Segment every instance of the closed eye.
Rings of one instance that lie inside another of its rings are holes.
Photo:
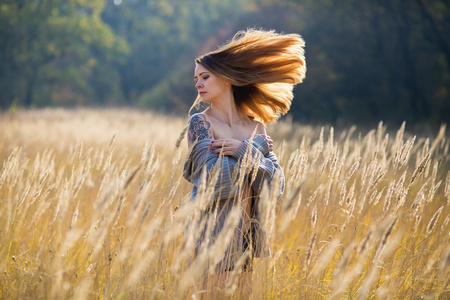
[[[207,72],[203,72],[199,74],[199,77],[202,77],[203,80],[205,80],[209,78],[211,76],[208,74],[204,74]],[[198,81],[198,77],[196,76],[194,76],[194,82],[196,85]]]

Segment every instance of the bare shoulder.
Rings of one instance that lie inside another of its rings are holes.
[[[260,122],[255,120],[252,120],[253,126],[257,127],[256,128],[256,134],[267,134],[265,126]]]
[[[211,125],[203,113],[198,113],[193,115],[189,118],[188,135],[188,140],[189,144],[191,144],[199,140],[208,139],[212,138]]]

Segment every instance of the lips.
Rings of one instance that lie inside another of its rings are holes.
[[[203,91],[199,92],[200,97],[201,96],[203,96],[207,93],[204,91]]]

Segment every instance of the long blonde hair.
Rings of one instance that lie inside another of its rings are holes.
[[[267,31],[252,29],[237,32],[230,42],[213,51],[199,57],[195,60],[195,64],[200,64],[216,75],[232,84],[234,98],[236,106],[241,113],[251,118],[259,120],[265,124],[274,122],[282,115],[288,112],[293,98],[293,87],[305,79],[306,67],[304,52],[304,41],[299,34],[280,34],[273,31]],[[198,95],[191,109],[202,101]]]

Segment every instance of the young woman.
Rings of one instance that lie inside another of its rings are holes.
[[[241,217],[232,239],[223,256],[215,267],[216,273],[223,273],[234,269],[238,260],[247,250],[251,253],[245,257],[257,257],[270,255],[263,230],[260,225],[259,196],[265,183],[270,188],[279,187],[279,196],[284,192],[284,176],[276,156],[273,152],[273,140],[267,135],[264,125],[275,121],[281,115],[288,111],[293,97],[292,88],[303,80],[306,70],[303,39],[298,34],[279,34],[273,31],[249,29],[237,33],[231,41],[218,49],[195,59],[194,80],[198,95],[193,107],[201,102],[210,104],[207,109],[190,117],[188,127],[188,142],[190,152],[185,164],[183,176],[194,185],[190,197],[195,200],[203,178],[210,184],[214,184],[213,198],[203,216],[214,218],[214,224],[208,228],[206,224],[196,248],[213,246],[217,237],[223,229],[227,217],[231,210],[237,206],[241,208]],[[251,266],[251,258],[244,265],[244,270]]]

